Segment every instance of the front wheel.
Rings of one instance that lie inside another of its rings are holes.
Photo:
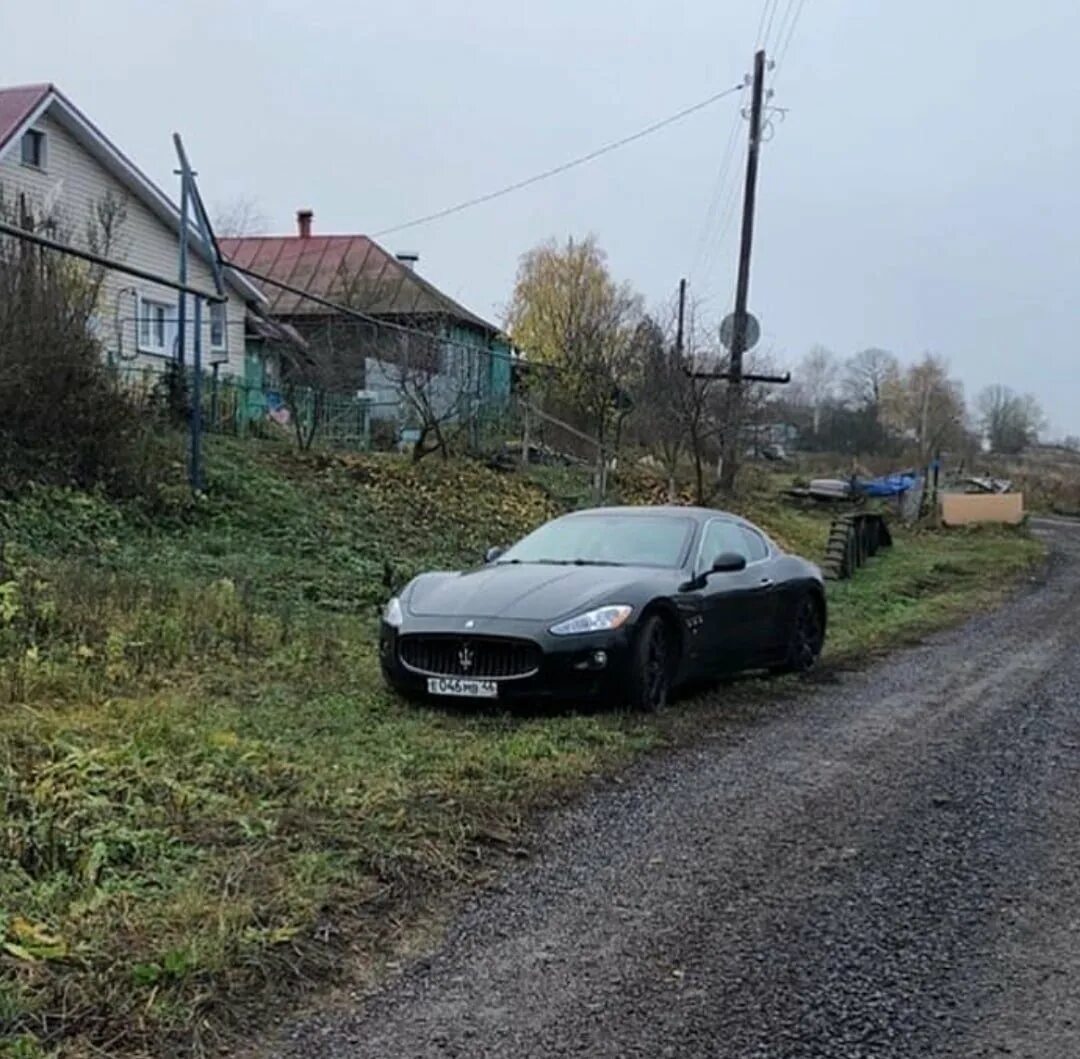
[[[648,712],[655,712],[664,708],[669,701],[672,666],[672,650],[671,639],[663,619],[657,615],[651,615],[645,619],[634,641],[631,653],[628,687],[628,704],[631,708]]]
[[[801,673],[809,671],[816,663],[823,647],[824,637],[824,624],[821,608],[812,595],[804,594],[795,601],[790,620],[784,660],[774,671],[784,673]]]

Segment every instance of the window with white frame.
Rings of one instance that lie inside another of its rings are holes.
[[[227,316],[225,303],[211,303],[209,307],[209,317],[210,349],[217,351],[224,351],[227,347]]]
[[[176,307],[172,304],[140,297],[139,302],[138,331],[138,344],[140,351],[165,355],[172,355],[176,330]]]
[[[21,142],[21,162],[25,165],[44,170],[46,166],[46,138],[44,132],[31,129],[24,133]]]

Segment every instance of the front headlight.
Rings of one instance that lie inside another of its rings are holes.
[[[384,610],[383,619],[385,623],[395,628],[399,628],[403,622],[403,613],[400,601],[396,596],[389,600]]]
[[[549,631],[554,635],[571,635],[614,630],[622,626],[631,615],[633,608],[628,605],[608,605],[565,620],[551,627]]]

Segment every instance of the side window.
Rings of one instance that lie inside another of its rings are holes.
[[[42,170],[46,169],[46,141],[44,132],[37,130],[28,130],[23,136],[21,143],[21,164]]]
[[[743,527],[739,528],[746,542],[746,553],[748,563],[763,560],[768,556],[768,547],[764,539],[757,532]]]
[[[743,556],[751,562],[747,541],[741,528],[737,524],[720,519],[710,521],[707,527],[701,545],[698,562],[698,569],[708,569],[719,555],[725,553],[735,553]]]
[[[209,319],[210,349],[215,350],[226,350],[227,325],[226,305],[222,303],[211,303],[209,307]]]

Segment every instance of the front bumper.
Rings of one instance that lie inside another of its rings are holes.
[[[629,665],[631,632],[626,629],[573,636],[557,637],[528,623],[531,629],[476,629],[475,633],[486,637],[501,636],[531,640],[539,649],[539,666],[536,672],[526,677],[497,678],[498,699],[471,700],[450,697],[438,701],[473,701],[491,703],[565,702],[606,700],[621,701],[625,691]],[[399,630],[383,622],[381,627],[379,650],[382,673],[391,686],[412,696],[426,696],[429,676],[468,676],[464,674],[430,674],[413,670],[401,662],[398,649],[398,636],[410,634],[468,636],[460,631],[436,624],[408,622]],[[597,663],[596,652],[603,652],[606,661],[601,665]]]

